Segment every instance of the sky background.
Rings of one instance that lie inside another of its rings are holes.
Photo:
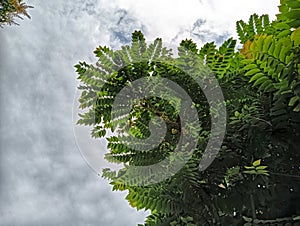
[[[112,192],[108,182],[102,179],[89,167],[81,156],[74,134],[74,125],[72,117],[73,101],[77,85],[75,70],[73,66],[80,61],[95,63],[93,51],[100,44],[116,48],[130,42],[131,34],[136,29],[142,30],[149,41],[161,36],[164,42],[176,45],[184,38],[193,38],[199,46],[208,41],[215,41],[219,44],[230,36],[236,37],[235,30],[235,22],[240,19],[247,20],[252,13],[269,14],[273,20],[278,10],[279,0],[128,0],[80,0],[66,1],[54,0],[48,1],[28,0],[27,3],[35,8],[29,10],[32,20],[19,21],[21,26],[6,27],[0,30],[0,200],[0,226],[62,226],[67,225],[132,226],[143,222],[147,213],[130,208],[125,199],[125,193]],[[104,143],[98,150],[104,149]]]

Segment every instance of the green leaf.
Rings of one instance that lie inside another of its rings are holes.
[[[294,20],[293,20],[289,22],[288,23],[289,26],[293,28],[297,28],[300,27],[300,19],[296,19]]]
[[[257,170],[257,174],[266,174],[270,171],[267,170]]]
[[[293,110],[293,111],[298,112],[300,112],[300,102]]]
[[[252,222],[252,218],[251,218],[244,216],[243,215],[243,220],[247,222]]]
[[[290,35],[291,31],[289,30],[284,30],[280,32],[277,36],[278,37],[285,37],[289,35]]]
[[[284,22],[278,23],[279,22],[275,23],[274,27],[278,29],[279,30],[283,30],[290,29],[290,26]]]
[[[261,159],[257,160],[253,162],[253,166],[256,167],[260,165],[261,163]]]
[[[293,31],[291,35],[291,39],[294,43],[294,46],[299,46],[300,44],[300,27],[297,28],[297,29]]]
[[[257,169],[255,170],[263,170],[269,167],[267,166],[259,166],[255,168]]]
[[[246,73],[245,76],[251,76],[261,71],[259,70],[261,69],[255,68],[251,70]]]
[[[262,77],[261,77],[255,81],[256,82],[252,85],[255,86],[256,86],[260,84],[265,82],[265,81],[269,80],[268,77],[264,76]]]
[[[253,59],[245,59],[241,60],[241,63],[247,65],[253,63]]]
[[[249,223],[247,223],[242,226],[253,226],[253,224],[248,222]]]
[[[251,170],[249,171],[243,171],[244,173],[253,175],[257,174],[257,171],[255,170]]]
[[[295,96],[291,98],[289,102],[288,106],[292,106],[291,107],[295,105],[298,100],[300,100],[300,98],[297,96]]]
[[[244,168],[249,169],[255,169],[255,167],[253,166],[244,166]]]
[[[295,20],[299,19],[300,11],[300,9],[293,9],[288,12],[283,14],[288,18],[291,19],[297,19]]]
[[[248,64],[248,65],[244,67],[244,70],[248,71],[249,70],[256,68],[257,68],[257,65],[255,64]]]
[[[263,75],[264,77],[264,73],[260,72],[256,74],[252,77],[251,78],[249,82],[252,82],[262,77]]]
[[[293,217],[294,222],[295,221],[300,220],[300,216],[295,216],[297,217]]]
[[[259,88],[260,91],[265,91],[267,87],[271,84],[272,86],[272,81],[271,80],[267,80],[262,84],[261,85]]]

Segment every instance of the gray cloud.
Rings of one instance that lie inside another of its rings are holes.
[[[0,74],[0,104],[1,108],[0,123],[0,146],[1,150],[0,167],[0,225],[6,226],[65,225],[111,225],[115,226],[126,225],[135,225],[139,222],[143,222],[146,213],[136,211],[129,206],[124,198],[124,193],[111,192],[111,187],[108,182],[98,177],[87,165],[81,157],[74,140],[72,118],[73,98],[77,84],[75,71],[73,65],[80,60],[94,61],[93,51],[97,45],[104,43],[109,44],[114,41],[113,37],[119,38],[119,42],[123,43],[119,35],[112,33],[113,29],[112,24],[121,19],[116,8],[104,8],[103,2],[85,1],[57,1],[33,1],[29,3],[36,7],[30,11],[33,20],[23,20],[20,27],[7,27],[0,32],[1,47]],[[138,28],[141,24],[127,14],[127,23],[119,23],[120,27],[129,23]],[[125,32],[127,28],[118,28]]]
[[[131,35],[134,30],[141,30],[145,35],[146,33],[147,35],[145,26],[139,21],[130,15],[127,11],[123,9],[120,9],[115,12],[114,18],[117,20],[110,24],[110,31],[112,35],[110,39],[111,44],[112,42],[112,47],[119,47],[120,44],[124,45],[130,43],[131,39]]]
[[[213,42],[213,41],[218,45],[222,44],[226,39],[230,37],[230,36],[229,32],[225,32],[221,34],[214,31],[208,26],[205,29],[206,21],[207,20],[199,19],[193,24],[193,29],[192,27],[191,33],[195,38],[200,40],[203,43]]]
[[[228,32],[224,32],[222,33],[215,28],[214,28],[213,24],[207,23],[206,19],[198,18],[191,27],[180,31],[177,34],[172,40],[172,42],[180,43],[181,40],[187,38],[192,38],[195,42],[200,43],[200,47],[206,43],[213,42],[218,46],[219,46],[227,39],[232,35]]]

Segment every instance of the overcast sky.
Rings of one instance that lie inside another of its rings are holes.
[[[53,0],[49,1],[27,0],[28,4],[33,5],[34,9],[28,10],[33,19],[20,21],[20,26],[6,27],[0,30],[0,127],[0,226],[7,226],[63,226],[68,225],[131,226],[143,223],[146,213],[131,209],[124,198],[126,194],[113,192],[107,181],[101,179],[95,172],[91,170],[81,156],[74,137],[72,116],[73,100],[77,84],[75,71],[73,65],[83,60],[94,64],[93,50],[101,43],[115,48],[130,41],[131,33],[137,29],[142,30],[148,39],[152,40],[156,37],[162,37],[164,42],[178,44],[183,38],[192,38],[200,45],[205,42],[214,40],[218,43],[231,36],[235,37],[235,21],[248,18],[254,12],[259,14],[268,13],[274,18],[279,0],[160,0],[80,0],[66,1]]]

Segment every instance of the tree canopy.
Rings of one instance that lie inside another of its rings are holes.
[[[16,18],[24,19],[21,17],[24,16],[28,18],[30,18],[29,14],[27,13],[27,9],[30,8],[32,8],[32,6],[27,5],[21,0],[2,0],[0,3],[0,27],[2,27],[5,25],[10,25],[14,24],[17,25],[19,24],[15,21],[15,17]]]
[[[99,46],[95,51],[98,61],[96,66],[81,62],[75,66],[82,84],[78,87],[82,92],[80,99],[81,108],[86,109],[86,113],[80,115],[79,124],[93,127],[91,135],[96,138],[106,137],[110,152],[105,156],[108,161],[123,164],[123,168],[117,172],[106,168],[102,175],[110,180],[114,190],[128,191],[127,200],[133,208],[150,210],[151,214],[145,222],[145,226],[160,225],[202,225],[299,225],[300,203],[300,73],[300,0],[281,0],[280,11],[275,21],[270,21],[268,15],[252,15],[248,21],[237,21],[237,30],[242,48],[237,50],[236,41],[231,38],[218,47],[213,43],[208,43],[200,48],[191,40],[183,40],[178,47],[178,56],[173,56],[170,50],[164,46],[159,38],[147,46],[143,33],[137,31],[133,32],[131,45],[124,46],[119,50],[113,50],[105,46]],[[182,110],[185,99],[175,95],[169,89],[171,83],[166,81],[172,81],[182,87],[193,103]],[[223,141],[216,155],[207,157],[205,151],[213,136]],[[157,130],[162,128],[167,132],[162,136],[158,135],[159,144],[149,148],[144,141]],[[226,132],[223,139],[222,132],[211,135],[216,122],[223,126],[222,118],[226,118]],[[218,94],[217,86],[221,88],[222,94],[213,105],[207,93]],[[203,158],[212,158],[210,164],[203,171],[199,165]],[[196,123],[188,120],[191,112],[195,112],[199,119]],[[123,94],[123,100],[118,95],[125,87],[131,87],[131,91]],[[174,170],[173,163],[177,161],[185,163],[178,169]],[[136,86],[134,81],[145,78],[144,83]],[[167,94],[162,96],[158,94],[162,88]],[[114,131],[112,136],[106,136],[108,130]],[[138,95],[146,90],[149,96]],[[165,127],[161,127],[160,120],[165,121]],[[224,104],[226,112],[221,111]],[[217,83],[212,80],[212,74]],[[134,97],[130,102],[132,92]],[[188,135],[189,139],[182,141]]]

